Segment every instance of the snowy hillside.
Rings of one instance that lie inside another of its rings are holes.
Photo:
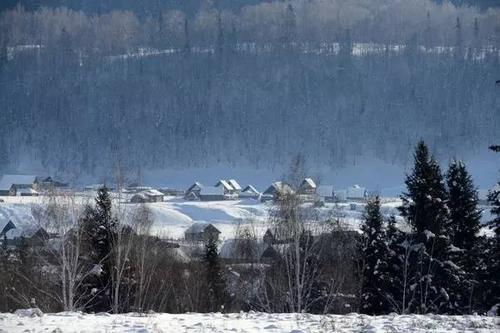
[[[341,315],[278,314],[255,313],[223,314],[219,313],[199,314],[151,314],[145,315],[133,314],[113,315],[105,314],[59,313],[31,317],[29,311],[19,311],[19,314],[0,314],[0,332],[10,332],[10,333],[31,331],[68,332],[181,332],[249,332],[299,333],[312,332],[495,332],[500,331],[500,323],[498,318],[477,316],[405,315],[370,316],[357,314]]]
[[[171,237],[175,238],[182,237],[185,230],[194,222],[209,222],[215,225],[222,233],[222,238],[230,238],[234,236],[235,227],[242,223],[253,223],[258,231],[264,230],[263,222],[267,220],[270,203],[263,203],[253,200],[218,201],[204,202],[194,202],[168,196],[164,202],[147,204],[153,213],[155,221],[153,228],[154,233],[164,237]],[[0,222],[7,223],[10,219],[18,228],[10,232],[9,237],[19,236],[36,228],[37,222],[32,213],[32,208],[39,204],[43,204],[45,199],[41,197],[3,197],[4,202],[0,204]],[[339,217],[352,228],[357,229],[362,216],[363,204],[355,204],[345,203],[340,205],[328,204],[320,210],[324,214],[334,214]],[[383,204],[383,210],[386,215],[397,214],[398,201],[391,201]],[[129,212],[138,207],[138,204],[123,203],[120,207]],[[76,198],[82,205],[92,199],[87,196],[80,196]]]
[[[225,239],[234,237],[236,227],[240,224],[252,223],[258,233],[263,233],[266,229],[266,222],[271,203],[262,203],[258,201],[249,199],[224,201],[211,201],[207,202],[187,201],[181,198],[167,197],[164,202],[146,204],[152,211],[154,218],[153,233],[166,238],[182,238],[185,230],[194,222],[209,222],[216,226],[221,232],[221,237]],[[6,202],[0,202],[0,228],[10,220],[15,224],[17,228],[9,232],[8,237],[16,237],[33,231],[37,228],[38,224],[32,213],[32,209],[38,205],[43,203],[48,199],[41,197],[1,197]],[[349,228],[358,230],[364,211],[364,204],[351,202],[336,204],[328,203],[319,210],[324,216],[329,214],[338,218]],[[394,214],[397,218],[399,214],[397,207],[401,204],[399,199],[387,198],[383,200],[381,211],[387,217]],[[120,206],[126,212],[132,212],[139,205],[126,202],[125,197]],[[93,196],[80,194],[76,199],[81,205],[93,201]],[[484,214],[483,219],[485,221],[491,218],[488,214]],[[400,227],[405,228],[401,223]],[[119,201],[115,200],[115,205]]]

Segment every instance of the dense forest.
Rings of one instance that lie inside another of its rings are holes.
[[[411,147],[421,138],[428,142],[439,159],[471,154],[500,139],[499,92],[494,83],[500,76],[500,9],[483,10],[428,1],[367,1],[297,1],[244,4],[224,7],[217,1],[192,1],[194,7],[185,12],[173,6],[143,12],[117,10],[99,12],[29,4],[4,10],[0,16],[0,169],[15,170],[21,164],[58,173],[81,175],[101,175],[118,163],[128,170],[210,165],[217,163],[263,167],[278,166],[298,152],[303,153],[312,164],[336,167],[352,165],[359,156],[376,157],[391,163],[407,164],[411,157]]]

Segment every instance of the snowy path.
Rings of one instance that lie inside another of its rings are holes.
[[[473,316],[407,315],[403,316],[391,315],[374,317],[356,314],[344,315],[329,315],[325,316],[304,314],[270,314],[249,312],[237,314],[158,314],[140,315],[136,314],[114,315],[93,315],[77,313],[69,313],[47,314],[37,317],[20,316],[13,314],[0,314],[0,332],[112,332],[173,332],[177,333],[208,332],[248,332],[294,333],[319,332],[500,332],[500,318]]]

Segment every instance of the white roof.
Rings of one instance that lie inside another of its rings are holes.
[[[237,190],[241,190],[242,189],[238,182],[234,179],[231,179],[228,181],[229,183],[233,188],[233,189]]]
[[[314,181],[310,178],[305,178],[303,181],[303,183],[307,183],[311,188],[315,188],[317,187]]]
[[[224,188],[219,186],[206,186],[201,188],[200,195],[224,195]]]
[[[38,194],[38,192],[31,188],[21,188],[16,190],[16,194]]]
[[[213,225],[209,223],[199,222],[195,222],[184,232],[187,233],[198,233],[202,232],[209,226],[211,226],[216,229]]]
[[[316,194],[322,197],[329,197],[333,196],[333,189],[334,191],[333,185],[319,185],[316,190]]]
[[[1,180],[0,183],[0,190],[10,190],[11,186],[14,185],[31,185],[35,183],[36,177],[37,176],[31,175],[4,175]]]
[[[149,196],[161,196],[165,195],[161,192],[155,189],[150,189],[143,192],[144,193]]]
[[[356,185],[349,187],[347,190],[347,198],[364,198],[366,195],[366,189],[363,187],[358,186],[360,185]]]
[[[221,185],[226,189],[229,190],[233,190],[233,187],[225,180],[219,180],[219,181],[216,185],[217,188],[220,184]]]
[[[251,185],[247,185],[243,190],[242,192],[246,193],[250,193],[259,194],[259,192]]]

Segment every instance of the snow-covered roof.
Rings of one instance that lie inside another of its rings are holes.
[[[161,196],[165,195],[161,192],[155,189],[149,189],[143,192],[143,193],[149,196]]]
[[[228,181],[230,185],[231,185],[233,189],[237,190],[241,190],[242,189],[238,182],[234,179],[231,179]]]
[[[312,178],[305,178],[302,183],[302,185],[306,185],[306,184],[311,188],[315,189],[317,187],[315,183]]]
[[[217,231],[219,230],[213,226],[213,225],[209,223],[199,222],[195,222],[184,232],[190,234],[195,233],[199,233],[204,232],[204,230],[208,227],[210,227]]]
[[[198,188],[200,189],[204,187],[200,182],[196,182],[190,186],[187,191],[188,191],[188,192],[193,190],[193,189],[197,187]]]
[[[17,195],[27,194],[32,195],[38,195],[39,193],[35,190],[31,188],[20,188],[22,189],[17,189],[16,192]]]
[[[248,193],[259,194],[259,193],[256,189],[256,188],[251,185],[247,185],[242,191],[244,193]]]
[[[353,185],[355,186],[348,187],[347,192],[347,198],[364,198],[366,195],[366,190],[365,188],[358,185]]]
[[[224,195],[224,188],[219,186],[206,186],[201,188],[200,195]]]
[[[30,186],[35,183],[37,177],[33,175],[4,175],[0,181],[0,190],[10,190],[13,184],[14,185],[30,185]]]
[[[280,193],[283,194],[289,193],[293,193],[293,191],[291,187],[286,183],[279,181],[272,183],[270,187],[263,193],[266,194],[271,194],[274,192]]]
[[[235,189],[225,180],[219,180],[215,186],[218,187],[221,185],[227,190],[229,190],[230,191]]]
[[[333,196],[333,192],[334,188],[333,185],[319,185],[316,190],[316,194],[322,197],[329,197]]]

